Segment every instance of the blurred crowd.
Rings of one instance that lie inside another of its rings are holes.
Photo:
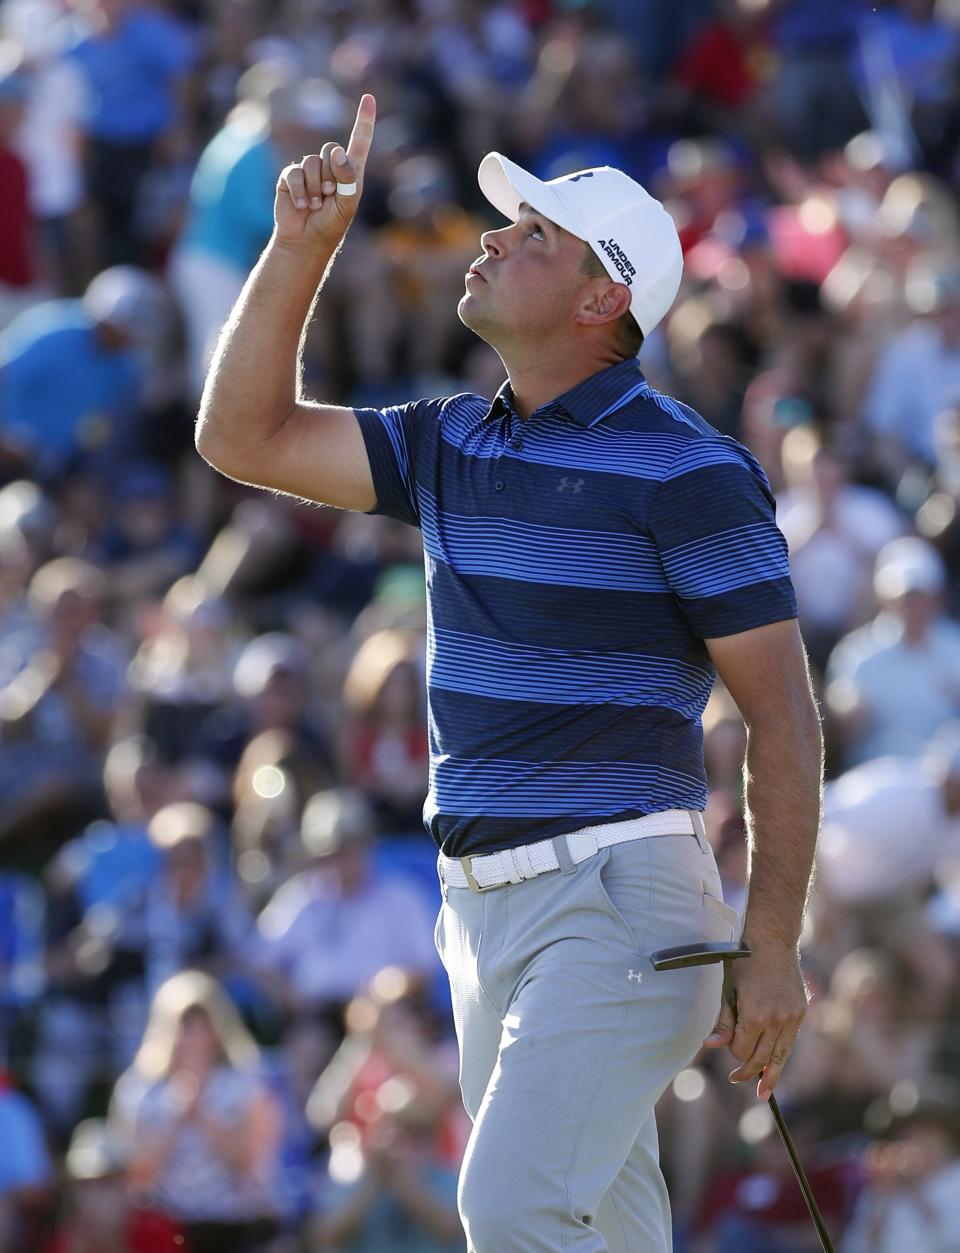
[[[331,271],[304,346],[304,388],[320,400],[367,406],[470,390],[491,397],[503,378],[500,359],[456,320],[464,273],[492,221],[475,181],[481,155],[497,148],[544,178],[607,162],[636,176],[669,206],[685,244],[685,279],[672,313],[642,347],[646,376],[753,449],[776,491],[828,746],[824,827],[802,948],[812,1007],[778,1094],[843,1253],[955,1251],[960,1212],[960,6],[953,0],[166,0],[2,0],[0,17],[0,1253],[438,1253],[462,1249],[455,1181],[467,1134],[445,980],[430,936],[438,900],[434,850],[420,823],[427,776],[424,583],[419,534],[390,520],[297,505],[221,479],[196,457],[191,428],[216,334],[271,231],[273,185],[284,164],[347,134],[361,92],[375,93],[379,116],[359,214]],[[733,1059],[704,1053],[677,1077],[657,1109],[679,1253],[809,1253],[818,1246],[765,1106],[726,1079]],[[719,686],[704,715],[709,831],[730,903],[744,905],[743,722]]]

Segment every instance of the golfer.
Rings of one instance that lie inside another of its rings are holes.
[[[494,152],[479,165],[480,187],[507,223],[484,234],[457,310],[462,322],[498,351],[509,378],[493,401],[466,393],[378,410],[312,404],[298,390],[298,350],[310,309],[357,209],[374,130],[375,100],[365,94],[346,150],[334,141],[284,171],[276,188],[275,231],[222,332],[203,395],[196,442],[204,458],[234,479],[346,509],[384,513],[422,528],[428,591],[428,692],[432,764],[425,823],[438,844],[443,897],[435,939],[451,981],[464,1102],[474,1122],[460,1179],[459,1209],[473,1253],[668,1253],[672,1245],[668,1197],[659,1164],[653,1105],[670,1080],[707,1044],[729,1044],[739,1064],[730,1077],[773,1091],[807,1006],[797,949],[820,814],[821,739],[783,542],[767,478],[749,451],[647,384],[634,358],[675,297],[683,265],[676,230],[662,206],[624,173],[606,166],[543,182]],[[664,946],[735,939],[741,920],[725,903],[701,815],[706,798],[700,718],[717,672],[736,701],[748,728],[746,771],[751,837],[749,898],[741,933],[755,956],[732,964],[725,989],[719,965],[654,974],[648,953]]]

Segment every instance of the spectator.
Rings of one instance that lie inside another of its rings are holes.
[[[250,741],[241,759],[234,779],[233,798],[235,807],[232,837],[237,856],[237,868],[250,893],[256,893],[257,899],[265,903],[264,894],[272,895],[302,864],[300,820],[307,798],[333,781],[321,763],[286,730],[274,729],[263,732]]]
[[[383,967],[396,964],[427,975],[436,969],[436,953],[431,939],[432,922],[418,891],[399,877],[389,878],[374,870],[370,844],[375,819],[363,796],[348,788],[319,793],[308,801],[302,819],[302,839],[308,865],[279,889],[260,916],[258,942],[250,960],[262,970],[267,991],[290,1012],[345,1004]]]
[[[189,214],[172,263],[171,276],[186,325],[190,387],[199,395],[216,338],[250,270],[271,234],[274,187],[283,165],[316,145],[316,137],[342,128],[348,120],[343,100],[333,86],[322,80],[306,80],[295,85],[270,79],[267,67],[255,67],[239,85],[240,104],[202,154],[191,185]],[[243,99],[245,90],[262,98]]]
[[[859,1129],[868,1106],[900,1079],[920,1079],[931,1061],[936,1036],[929,1023],[919,1022],[911,1012],[912,989],[907,965],[891,953],[875,948],[860,948],[847,953],[834,970],[828,994],[811,1011],[816,1026],[800,1043],[785,1089],[792,1101],[801,1101],[818,1115],[820,1133],[824,1138]]]
[[[844,634],[869,619],[873,604],[871,577],[876,557],[882,546],[904,532],[904,522],[890,501],[878,490],[850,483],[847,459],[808,424],[789,429],[781,448],[787,490],[778,497],[777,516],[790,550],[791,573],[801,604],[801,627],[808,650],[816,667],[822,671],[832,648]]]
[[[484,223],[457,206],[451,168],[441,158],[422,153],[399,162],[394,169],[388,204],[393,219],[376,233],[376,245],[389,264],[399,336],[398,348],[401,373],[425,381],[440,374],[448,367],[460,324],[449,316],[449,308],[455,306],[463,287],[463,276],[477,253],[477,241]]]
[[[865,420],[880,442],[879,453],[894,483],[909,463],[917,461],[928,467],[937,463],[933,424],[937,415],[960,390],[960,271],[947,259],[920,258],[913,264],[907,277],[906,296],[916,321],[889,342],[874,372],[864,404]]]
[[[15,320],[0,339],[0,378],[3,388],[0,404],[0,441],[10,455],[29,460],[33,474],[45,481],[58,481],[79,456],[104,463],[129,439],[145,376],[134,349],[149,335],[162,297],[154,279],[133,267],[116,267],[99,274],[88,287],[82,301],[55,301],[42,304]]]
[[[817,869],[823,892],[844,908],[874,907],[891,918],[898,906],[907,906],[926,896],[940,860],[960,851],[960,747],[945,738],[932,741],[924,757],[906,758],[880,757],[853,768],[825,785],[823,827],[817,855]],[[908,828],[915,833],[912,840],[902,838]]]
[[[147,977],[151,990],[186,966],[200,967],[220,978],[242,973],[241,953],[249,941],[253,922],[223,856],[215,847],[216,816],[207,808],[192,802],[178,802],[163,807],[152,816],[148,828],[150,839],[162,855],[162,864],[152,883],[146,905]]]
[[[103,623],[104,576],[94,567],[72,558],[59,557],[38,569],[31,581],[28,596],[35,629],[21,637],[19,647],[6,650],[6,673],[0,676],[0,778],[6,809],[4,824],[9,833],[18,823],[52,821],[55,810],[65,810],[74,818],[96,804],[103,759],[124,693],[122,643]],[[48,848],[52,832],[39,833]]]
[[[431,1146],[433,1127],[415,1099],[407,1097],[390,1116],[383,1119],[375,1136],[361,1149],[356,1131],[348,1124],[334,1128],[331,1137],[333,1148],[330,1167],[331,1179],[321,1194],[326,1208],[313,1227],[314,1239],[312,1246],[317,1252],[341,1250],[345,1253],[375,1253],[387,1247],[399,1253],[461,1253],[465,1246],[456,1207],[456,1171],[437,1161]]]
[[[427,789],[428,747],[422,712],[422,641],[418,635],[385,629],[369,636],[357,651],[344,684],[344,706],[351,721],[345,739],[345,776],[348,782],[365,793],[377,813],[379,831],[383,834],[396,834],[417,830],[422,822],[422,811]]]
[[[0,1069],[0,1249],[5,1253],[17,1253],[21,1250],[38,1247],[44,1207],[50,1202],[54,1180],[54,1172],[40,1117],[30,1100],[15,1088],[9,1072]]]
[[[233,692],[233,673],[239,649],[230,632],[230,614],[226,603],[209,593],[200,579],[192,575],[179,579],[166,594],[158,613],[144,629],[145,638],[132,662],[128,678],[141,707],[140,717],[145,731],[155,739],[163,757],[168,761],[189,760],[199,751],[203,718],[230,700]]]
[[[79,837],[67,843],[48,867],[46,878],[50,902],[46,960],[49,989],[37,1016],[32,1080],[48,1121],[60,1134],[67,1133],[81,1112],[90,1083],[107,1080],[131,1063],[146,1021],[144,909],[150,886],[161,860],[147,833],[148,819],[169,800],[173,781],[148,740],[141,738],[119,741],[108,753],[104,769],[104,787],[112,820],[94,822]]]
[[[312,1121],[330,1132],[329,1178],[321,1186],[321,1213],[315,1228],[317,1246],[372,1253],[389,1243],[391,1248],[450,1252],[464,1248],[456,1210],[456,1168],[466,1139],[465,1117],[459,1102],[456,1056],[438,1036],[422,982],[393,966],[376,974],[366,995],[353,1000],[347,1010],[348,1035],[315,1086],[307,1108]]]
[[[77,296],[95,272],[84,241],[81,219],[84,193],[83,149],[80,132],[84,103],[84,79],[74,62],[62,55],[60,22],[64,7],[59,0],[31,0],[16,2],[3,5],[0,27],[21,48],[29,74],[24,116],[17,133],[16,144],[27,171],[30,209],[38,231],[38,260],[52,289],[66,296]]]
[[[875,618],[840,641],[830,656],[827,668],[827,704],[841,726],[847,765],[854,765],[882,756],[917,755],[937,729],[960,711],[960,628],[943,614],[942,605],[945,577],[943,563],[936,551],[922,539],[906,537],[889,542],[878,554],[873,586],[881,607]]]
[[[842,1253],[896,1253],[906,1248],[922,1248],[925,1253],[947,1253],[955,1243],[960,1214],[960,1100],[954,1079],[931,1074],[919,1084],[903,1078],[892,1087],[888,1096],[873,1109],[873,1125],[887,1137],[864,1152],[864,1187],[841,1248]]]
[[[133,1065],[118,1082],[111,1105],[111,1121],[127,1146],[131,1184],[148,1204],[184,1228],[190,1253],[256,1253],[267,1248],[276,1228],[274,1195],[279,1129],[278,1109],[257,1074],[258,1050],[222,988],[208,975],[185,969],[157,989],[143,1042]]]
[[[86,1119],[75,1127],[66,1155],[67,1195],[63,1220],[43,1253],[182,1253],[185,1247],[179,1226],[163,1215],[134,1205],[127,1186],[126,1172],[127,1166],[126,1153],[111,1128],[102,1119]]]
[[[115,507],[113,519],[91,547],[89,555],[106,573],[112,596],[123,605],[165,593],[177,577],[195,567],[201,555],[198,539],[176,515],[174,485],[169,474],[156,463],[137,461],[120,466],[114,495]]]
[[[0,333],[14,317],[37,298],[33,288],[35,277],[31,238],[32,227],[27,169],[13,142],[23,117],[28,91],[28,75],[13,59],[11,45],[0,43],[0,185],[4,189],[0,201],[0,327]]]
[[[133,220],[139,188],[163,140],[177,121],[177,88],[196,60],[195,42],[181,20],[164,11],[142,6],[131,0],[75,0],[79,12],[75,40],[68,53],[82,75],[88,97],[83,129],[87,147],[86,168],[88,193],[99,213],[103,263],[110,265],[142,263],[143,257]]]
[[[269,632],[249,642],[239,657],[234,673],[234,688],[240,703],[218,708],[205,722],[198,752],[231,773],[235,769],[247,744],[261,732],[275,729],[289,731],[298,747],[310,752],[333,774],[334,767],[325,729],[318,724],[311,708],[307,652],[299,640],[283,632]]]

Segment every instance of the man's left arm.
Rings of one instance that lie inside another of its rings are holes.
[[[744,773],[749,853],[749,890],[742,937],[754,953],[751,959],[730,963],[718,1025],[706,1043],[713,1048],[726,1043],[741,1064],[729,1077],[738,1083],[761,1075],[757,1094],[763,1099],[773,1091],[799,1030],[808,1002],[799,964],[798,943],[810,881],[820,819],[823,751],[820,721],[810,681],[806,656],[796,619],[789,619],[705,642],[717,671],[743,716],[748,731]]]

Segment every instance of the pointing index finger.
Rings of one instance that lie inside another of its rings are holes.
[[[360,100],[356,117],[346,150],[347,156],[353,164],[356,172],[362,174],[372,142],[376,113],[376,104],[374,96],[370,94],[364,94]]]

